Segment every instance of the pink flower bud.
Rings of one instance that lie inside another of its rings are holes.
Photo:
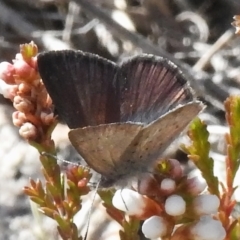
[[[40,116],[42,121],[45,125],[49,125],[53,123],[54,119],[55,121],[54,114],[52,113],[48,114],[44,112],[43,113],[42,111]]]
[[[171,178],[176,179],[178,179],[182,177],[183,176],[183,172],[180,162],[175,159],[169,159],[168,162],[170,164],[171,168],[170,172]]]
[[[31,92],[32,86],[29,84],[25,82],[21,82],[23,83],[20,83],[18,87],[19,93],[24,94],[29,94]]]
[[[207,185],[205,179],[204,180],[201,176],[200,178],[198,177],[194,177],[186,180],[188,181],[186,183],[188,192],[192,194],[193,195],[197,195],[201,193],[206,189]]]
[[[32,103],[27,99],[19,96],[17,96],[19,95],[15,96],[13,102],[13,106],[14,106],[16,110],[26,113],[31,112],[33,109],[34,108]]]
[[[21,135],[24,139],[31,140],[36,139],[37,137],[37,128],[31,123],[27,122],[25,123],[20,127],[19,131],[20,137]]]
[[[150,196],[155,196],[159,194],[160,194],[159,189],[159,184],[152,174],[144,174],[140,181],[134,183],[133,186],[140,194]]]
[[[16,60],[24,60],[22,54],[21,53],[17,53],[15,56],[14,62]]]
[[[88,183],[88,179],[86,178],[84,178],[78,181],[78,187],[81,188],[86,187]]]
[[[15,61],[14,62],[14,66],[17,77],[24,81],[34,81],[37,77],[38,79],[38,75],[35,69],[31,67],[28,63],[23,60],[17,60]]]
[[[1,79],[7,83],[8,84],[14,84],[15,82],[14,73],[15,75],[15,70],[14,66],[10,63],[6,62],[1,62],[0,65],[0,79]]]
[[[0,80],[0,95],[1,93],[4,97],[12,100],[15,96],[18,88],[17,85],[10,85],[6,83],[6,82],[1,79]]]
[[[18,127],[21,127],[27,120],[27,119],[24,113],[18,111],[14,111],[16,112],[13,112],[12,117],[13,124]]]
[[[35,69],[37,69],[37,57],[32,57],[29,63],[29,65]]]

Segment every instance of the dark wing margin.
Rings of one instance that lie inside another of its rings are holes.
[[[102,124],[113,122],[119,120],[119,109],[118,102],[115,98],[116,91],[113,86],[112,83],[118,67],[112,62],[93,54],[87,53],[81,51],[67,50],[62,51],[51,51],[39,54],[38,57],[38,66],[40,74],[45,85],[61,118],[65,121],[70,128],[77,128],[92,125],[92,126]]]
[[[122,63],[120,72],[117,77],[116,84],[120,84],[120,95],[123,102],[120,102],[121,121],[132,121],[143,122],[147,124],[155,120],[173,108],[180,104],[184,104],[194,99],[193,92],[182,73],[176,65],[164,58],[151,55],[147,55],[143,54],[129,59]]]

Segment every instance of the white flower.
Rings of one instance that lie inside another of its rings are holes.
[[[216,213],[218,209],[220,204],[220,200],[219,199],[216,195],[206,194],[204,195],[200,195],[195,198],[193,202],[195,210],[199,215],[205,215],[212,214]]]
[[[194,238],[194,240],[221,240],[225,239],[226,235],[226,232],[222,225],[222,224],[220,221],[212,219],[210,216],[203,216],[205,217],[201,217],[200,221],[191,229],[191,232]]]
[[[139,215],[143,212],[145,205],[144,196],[140,194],[135,191],[128,189],[121,189],[123,190],[118,190],[116,191],[112,200],[113,205],[118,209],[126,212],[130,215]]]
[[[146,238],[153,239],[166,235],[167,231],[167,224],[165,220],[161,217],[157,216],[153,216],[144,221],[144,222],[142,226],[142,231]]]
[[[170,195],[166,200],[165,205],[165,209],[166,213],[172,216],[178,216],[184,214],[186,209],[186,203],[182,197],[178,195]]]
[[[171,192],[175,190],[176,186],[176,184],[174,180],[169,178],[166,178],[162,180],[161,185],[162,186],[160,186],[162,190],[170,191]]]

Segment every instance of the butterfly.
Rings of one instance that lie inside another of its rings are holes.
[[[114,185],[122,185],[131,179],[149,171],[167,148],[202,110],[204,106],[201,101],[197,100],[185,77],[176,65],[164,58],[158,56],[143,54],[125,59],[120,65],[94,54],[71,50],[51,51],[38,54],[38,66],[40,75],[60,117],[64,120],[70,129],[69,134],[70,142],[90,167],[101,175],[100,187],[110,187]]]

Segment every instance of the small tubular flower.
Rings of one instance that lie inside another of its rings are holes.
[[[212,219],[210,216],[205,216],[201,218],[199,222],[195,224],[195,226],[191,228],[191,232],[194,240],[222,240],[225,238],[226,234],[226,232],[222,225],[220,221]]]
[[[204,215],[213,214],[217,212],[219,205],[220,207],[220,202],[219,198],[215,195],[207,194],[203,195],[200,195],[195,198],[193,202],[195,211],[199,215]]]
[[[172,216],[178,216],[184,214],[186,209],[186,203],[182,197],[178,195],[170,195],[166,200],[165,205],[165,209],[166,213]]]
[[[128,189],[124,189],[120,190],[117,190],[112,200],[113,206],[122,211],[125,211],[128,215],[132,215],[136,216],[141,219],[145,219],[155,214],[156,215],[161,213],[162,211],[161,207],[154,201],[147,197],[138,193],[138,192]]]
[[[163,218],[159,216],[153,216],[144,221],[144,222],[142,226],[142,231],[146,238],[153,239],[160,237],[162,237],[166,235],[168,229],[168,225],[167,221]]]

